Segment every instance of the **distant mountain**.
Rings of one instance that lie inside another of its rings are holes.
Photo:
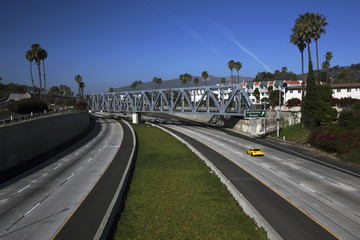
[[[200,76],[193,76],[192,80],[190,81],[190,85],[186,85],[186,86],[182,85],[180,80],[178,78],[174,79],[167,80],[163,80],[161,86],[160,84],[160,89],[179,88],[186,87],[190,87],[188,86],[194,87],[195,85],[193,81],[193,79],[198,78],[199,82],[198,86],[204,86],[205,84],[203,80]],[[221,78],[223,77],[218,77],[211,75],[209,75],[209,77],[206,82],[207,87],[208,86],[213,86],[221,83]],[[155,89],[159,86],[155,86],[155,83],[151,82],[144,82],[144,83],[136,88],[136,90],[142,90]],[[119,87],[120,88],[115,88],[114,91],[119,92],[129,91],[134,89],[131,89],[129,84],[129,86]],[[240,83],[244,81],[245,82],[254,80],[253,79],[253,78],[240,76]],[[229,84],[232,82],[230,77],[226,77],[226,83]],[[237,76],[233,75],[234,81],[237,81]]]

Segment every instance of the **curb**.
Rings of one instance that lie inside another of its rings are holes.
[[[260,214],[251,204],[236,188],[213,164],[211,161],[210,161],[201,153],[186,141],[174,133],[155,124],[150,125],[157,127],[173,136],[181,142],[183,143],[194,153],[218,176],[220,180],[227,188],[246,214],[255,220],[255,221],[259,226],[264,228],[267,232],[269,239],[274,240],[278,240],[282,239],[281,237],[272,227]]]

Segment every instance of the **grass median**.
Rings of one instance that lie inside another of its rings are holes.
[[[257,226],[252,219],[245,214],[215,174],[195,155],[183,144],[170,135],[155,127],[144,124],[133,125],[138,138],[138,153],[134,173],[123,212],[117,226],[117,230],[114,235],[114,239],[238,239],[268,239],[265,230]]]

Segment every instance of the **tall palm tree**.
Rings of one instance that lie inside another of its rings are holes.
[[[325,56],[326,60],[326,61],[330,62],[330,61],[333,57],[332,52],[327,52]]]
[[[81,97],[81,86],[80,85],[82,81],[82,79],[81,75],[76,75],[75,77],[75,81],[76,81],[78,85],[79,97],[80,99]]]
[[[293,29],[292,28],[292,32],[297,34],[297,35],[301,40],[306,42],[308,50],[308,53],[309,63],[311,63],[311,57],[310,44],[312,31],[312,27],[313,23],[314,15],[315,14],[307,12],[304,14],[299,16],[295,21],[295,25]]]
[[[158,78],[156,77],[154,77],[152,81],[153,83],[154,81],[155,85],[156,87],[158,83]]]
[[[181,74],[179,77],[180,80],[183,86],[184,84],[185,86],[186,82],[184,74]]]
[[[290,43],[296,45],[301,53],[302,70],[302,74],[304,74],[304,69],[303,56],[303,52],[306,47],[306,43],[305,42],[297,33],[293,31],[293,32],[290,37]]]
[[[40,67],[41,61],[41,50],[42,50],[39,44],[35,43],[36,44],[32,44],[31,49],[34,59],[38,68],[39,76],[40,91],[39,96],[41,100],[42,95],[41,97],[42,88],[41,73]]]
[[[228,63],[228,66],[231,71],[231,77],[233,83],[233,72],[232,72],[235,66],[233,65],[235,64],[234,60],[230,60]]]
[[[84,92],[85,84],[82,80],[80,83],[81,94],[81,98],[84,98]]]
[[[226,78],[224,77],[221,78],[221,82],[224,86],[226,82]]]
[[[47,88],[46,90],[46,81],[45,66],[44,60],[47,58],[48,54],[46,50],[45,49],[41,49],[40,52],[40,57],[39,55],[41,62],[42,60],[43,65],[43,69],[44,81],[44,91],[46,97]]]
[[[157,82],[159,86],[159,89],[162,83],[162,78],[158,77],[160,78],[157,78]]]
[[[34,57],[32,51],[30,50],[28,50],[25,55],[27,61],[28,60],[30,63],[30,67],[31,79],[34,93],[34,97],[36,95],[35,88],[34,79],[33,81],[32,66],[32,61],[34,61]]]
[[[326,16],[325,18],[322,14],[316,13],[313,17],[313,22],[311,31],[312,31],[311,37],[315,40],[316,46],[316,50],[317,66],[317,70],[319,70],[318,49],[318,40],[321,36],[321,35],[326,33],[326,32],[324,28],[329,24],[326,21]]]
[[[239,85],[239,71],[242,67],[242,63],[239,61],[238,61],[234,63],[234,67],[236,70],[238,74],[238,82],[237,82]]]
[[[196,78],[192,81],[194,81],[195,86],[197,86],[199,82],[199,80],[200,79]]]
[[[192,76],[190,74],[186,73],[185,72],[184,77],[185,82],[189,83],[191,86],[191,82]]]
[[[206,79],[208,78],[208,74],[207,71],[203,71],[201,75],[204,80],[205,84],[206,87]]]

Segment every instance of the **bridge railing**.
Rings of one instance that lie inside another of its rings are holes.
[[[217,115],[243,115],[245,110],[253,107],[251,100],[240,84],[232,85],[210,86],[164,89],[139,90],[120,92],[93,94],[87,96],[88,106],[91,111],[122,112],[129,112],[138,113],[143,112],[176,113],[206,114]]]

